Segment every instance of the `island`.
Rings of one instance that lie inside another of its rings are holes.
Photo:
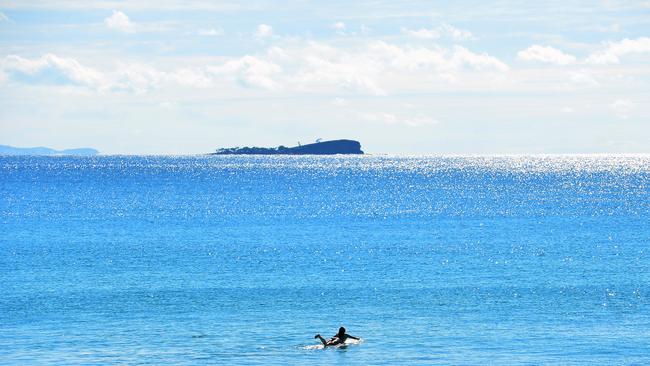
[[[0,155],[10,155],[14,156],[19,155],[46,156],[60,156],[64,155],[79,156],[93,156],[98,154],[98,150],[91,148],[79,148],[73,149],[57,150],[45,147],[16,147],[5,145],[0,145]]]
[[[216,150],[212,155],[323,155],[346,154],[364,154],[361,148],[360,142],[354,140],[340,139],[339,140],[321,141],[318,140],[314,143],[291,147],[279,146],[274,148],[256,147],[244,147],[222,148]]]

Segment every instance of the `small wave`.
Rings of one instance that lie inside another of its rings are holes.
[[[306,350],[315,350],[329,348],[327,349],[346,348],[352,345],[357,345],[363,343],[363,339],[356,340],[350,339],[349,339],[344,343],[333,346],[325,347],[325,346],[321,344],[313,345],[308,345],[300,347],[301,349]]]
[[[321,344],[319,345],[308,345],[300,347],[301,349],[306,350],[313,350],[322,349],[325,347]]]

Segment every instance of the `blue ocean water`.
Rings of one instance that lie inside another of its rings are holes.
[[[0,364],[152,364],[305,365],[324,364],[377,365],[393,364],[650,364],[650,156],[426,157],[286,157],[268,156],[134,157],[0,157]],[[315,333],[332,336],[342,324],[364,342],[339,349],[313,349]]]

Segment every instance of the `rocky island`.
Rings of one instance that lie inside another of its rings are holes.
[[[340,139],[341,140],[319,141],[315,143],[302,145],[291,147],[279,146],[274,148],[256,147],[244,147],[220,148],[210,155],[323,155],[346,154],[363,154],[360,143],[354,140]]]

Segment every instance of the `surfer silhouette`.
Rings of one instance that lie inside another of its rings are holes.
[[[320,334],[316,334],[314,338],[318,339],[322,342],[325,347],[330,346],[338,345],[340,344],[344,344],[348,338],[356,340],[359,340],[359,338],[346,334],[346,330],[344,327],[340,327],[338,333],[328,340],[324,339]]]

